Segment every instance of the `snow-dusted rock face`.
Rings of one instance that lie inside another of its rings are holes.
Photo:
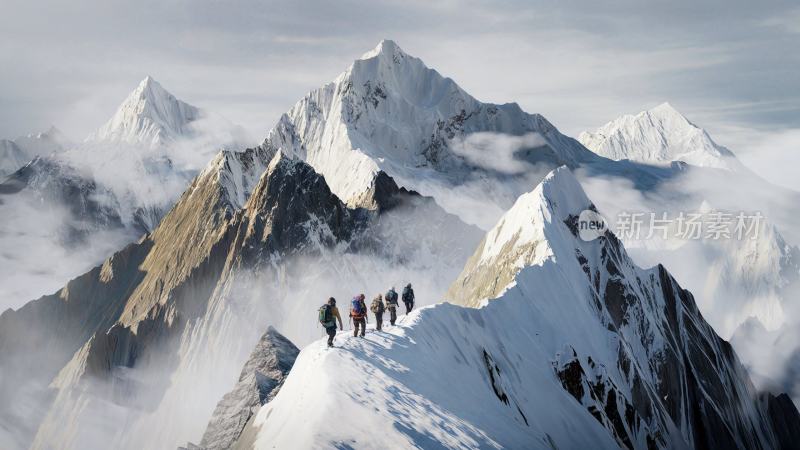
[[[112,192],[102,187],[72,167],[50,157],[36,157],[3,181],[0,185],[0,195],[13,195],[22,192],[29,195],[35,203],[57,205],[70,211],[75,218],[79,218],[84,227],[77,229],[69,224],[65,224],[64,235],[64,243],[71,244],[77,242],[87,234],[100,229],[110,229],[122,227],[122,220],[119,213],[119,206]]]
[[[625,115],[608,123],[593,132],[582,132],[577,139],[586,147],[599,155],[615,160],[627,159],[638,162],[660,164],[681,161],[695,166],[739,171],[743,168],[731,151],[715,143],[706,131],[691,123],[668,103],[664,103],[654,108],[635,115]]]
[[[91,142],[141,144],[156,146],[162,145],[180,137],[185,137],[191,134],[191,130],[188,125],[200,117],[202,111],[176,98],[148,75],[124,101],[110,120],[86,139]]]
[[[300,350],[271,326],[261,338],[243,367],[237,383],[231,391],[225,394],[217,405],[198,448],[210,450],[224,450],[234,448],[254,415],[260,407],[276,396],[295,361]]]
[[[24,165],[30,160],[27,153],[22,150],[14,141],[3,139],[0,142],[0,180],[11,174]]]
[[[397,180],[401,186],[425,193],[420,187],[430,179],[456,184],[476,176],[476,168],[452,149],[453,144],[459,142],[471,134],[482,132],[518,136],[535,133],[542,138],[536,148],[528,148],[524,157],[532,162],[543,162],[555,165],[567,164],[573,166],[582,161],[592,160],[594,155],[572,139],[563,135],[542,116],[523,112],[517,104],[494,105],[480,102],[461,89],[454,81],[425,66],[421,60],[407,54],[392,41],[384,40],[374,49],[366,53],[331,83],[308,94],[286,113],[262,145],[266,147],[281,148],[305,160],[325,177],[333,192],[349,204],[359,206],[358,199],[369,187],[376,174],[381,170]]]
[[[521,198],[486,237],[449,294],[455,302],[482,307],[468,308],[445,303],[416,311],[385,332],[369,332],[366,339],[347,338],[340,349],[329,352],[321,341],[304,348],[278,396],[260,410],[253,423],[259,432],[253,448],[315,448],[321,446],[363,448],[412,447],[495,448],[780,448],[800,421],[796,411],[779,420],[763,405],[729,344],[718,337],[697,310],[690,292],[683,290],[662,266],[646,270],[636,267],[611,231],[590,242],[579,238],[579,213],[594,207],[570,172],[564,167],[547,176],[539,187]],[[368,373],[366,386],[350,382]]]

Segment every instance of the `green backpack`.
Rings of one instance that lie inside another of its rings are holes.
[[[319,308],[319,322],[323,325],[329,324],[333,320],[331,309],[331,305],[325,304]]]

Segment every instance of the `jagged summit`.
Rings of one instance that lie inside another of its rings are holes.
[[[572,253],[571,244],[577,237],[574,226],[583,211],[588,210],[596,213],[596,209],[571,171],[566,167],[561,167],[549,173],[533,191],[522,195],[487,234],[457,280],[451,286],[447,298],[462,304],[476,306],[499,295],[523,267],[543,264],[549,259],[554,259],[559,254]],[[571,227],[564,227],[568,221]]]
[[[152,146],[157,146],[180,137],[191,135],[189,123],[200,117],[201,113],[199,109],[180,100],[163,88],[158,82],[148,75],[139,84],[128,96],[108,122],[94,133],[88,137],[86,141],[94,141],[114,143],[142,144]]]
[[[545,227],[551,222],[562,220],[570,215],[577,217],[584,210],[595,208],[570,170],[562,166],[547,175],[541,183],[532,191],[521,196],[510,210],[505,213],[497,225],[487,236],[483,249],[483,259],[494,256],[517,249],[533,243],[538,239],[543,239]],[[518,260],[516,264],[531,263],[534,261]],[[539,263],[545,255],[536,252]]]
[[[633,115],[624,115],[591,132],[580,133],[578,140],[588,148],[598,154],[616,160],[628,159],[632,161],[658,164],[682,161],[695,166],[741,171],[743,168],[730,150],[715,143],[706,131],[691,122],[670,104],[665,102],[649,110]]]

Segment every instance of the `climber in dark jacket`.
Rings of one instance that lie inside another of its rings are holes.
[[[406,315],[413,309],[415,296],[410,282],[404,289],[402,295],[402,299],[405,305],[406,309]]]
[[[390,315],[390,324],[395,325],[397,314],[396,310],[398,306],[398,295],[393,287],[385,294],[386,307],[389,311]]]

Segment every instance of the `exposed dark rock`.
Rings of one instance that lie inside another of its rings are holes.
[[[217,405],[199,445],[194,447],[209,450],[221,450],[233,448],[239,440],[245,427],[260,407],[276,396],[300,352],[298,348],[271,326],[257,344],[243,368],[237,383],[231,391],[224,395]]]
[[[761,401],[766,407],[766,411],[777,436],[780,450],[796,450],[800,449],[800,415],[797,408],[787,394],[783,393],[776,396],[770,393],[764,393],[761,397]]]

